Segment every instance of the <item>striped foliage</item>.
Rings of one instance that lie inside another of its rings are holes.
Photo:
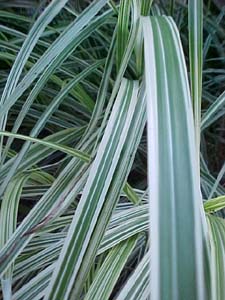
[[[202,208],[197,169],[194,136],[194,128],[192,110],[186,69],[179,35],[174,23],[170,18],[156,17],[150,19],[146,17],[143,22],[145,49],[146,81],[148,113],[149,173],[150,201],[151,264],[151,293],[152,299],[185,299],[189,297],[193,299],[206,299],[205,287],[206,283],[203,265],[205,260],[204,251],[206,240],[206,226]]]
[[[0,1],[0,95],[0,157],[0,300],[64,300],[68,299],[85,300],[137,300],[224,299],[224,200],[225,190],[223,183],[225,166],[222,162],[215,171],[208,157],[212,144],[208,143],[208,137],[216,139],[218,123],[224,116],[223,71],[212,67],[211,53],[217,53],[222,66],[223,52],[220,39],[223,35],[223,10],[216,17],[209,6],[204,6],[202,1],[189,1],[187,6],[178,1],[126,0],[62,1]],[[204,24],[205,41],[203,40],[203,8],[207,15]],[[190,63],[190,87],[185,63]],[[217,35],[216,26],[221,30]],[[200,136],[202,141],[200,154]]]

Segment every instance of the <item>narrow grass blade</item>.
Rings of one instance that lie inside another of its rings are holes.
[[[141,8],[141,15],[144,16],[148,16],[150,15],[150,11],[152,4],[153,0],[139,0],[139,4]]]
[[[95,278],[88,291],[84,299],[85,300],[90,300],[109,299],[111,293],[115,285],[124,266],[136,243],[137,237],[133,238],[119,244],[110,251],[95,277]]]
[[[127,183],[124,188],[124,192],[130,201],[134,204],[138,204],[140,203],[140,199],[138,195],[135,192],[131,186]]]
[[[223,92],[216,100],[208,109],[202,117],[201,130],[204,130],[211,125],[221,117],[225,114],[225,92]]]
[[[17,228],[11,237],[5,245],[0,251],[0,274],[4,273],[9,265],[10,265],[26,246],[31,239],[36,230],[39,230],[47,222],[61,214],[81,190],[84,184],[87,174],[86,172],[90,164],[81,161],[75,157],[67,165],[54,182],[49,190],[43,196]],[[88,144],[84,146],[84,151],[87,151]]]
[[[15,230],[17,218],[18,205],[20,197],[21,191],[21,184],[26,178],[22,177],[18,183],[13,181],[6,191],[6,196],[3,198],[1,206],[0,223],[1,227],[0,242],[0,247],[2,248],[13,232]],[[3,296],[4,299],[11,299],[12,295],[12,276],[13,264],[8,267],[7,271],[1,279],[1,283]],[[11,191],[13,187],[13,192]],[[15,190],[15,194],[13,193]]]
[[[0,136],[6,136],[31,142],[40,144],[44,146],[55,150],[62,151],[62,152],[72,156],[74,156],[86,162],[89,162],[90,160],[90,156],[82,152],[83,151],[76,150],[67,146],[61,145],[56,143],[50,142],[36,138],[19,134],[12,133],[4,131],[0,131]]]
[[[2,248],[11,236],[16,229],[19,203],[23,187],[25,183],[28,180],[29,176],[27,174],[13,180],[8,186],[5,193],[1,203],[0,220],[0,226],[1,230],[0,237],[0,248]],[[12,292],[12,284],[13,264],[11,264],[1,279],[2,286],[4,299],[10,299]]]
[[[222,180],[223,177],[225,172],[225,162],[224,162],[222,167],[218,174],[218,175],[214,184],[211,190],[209,195],[209,199],[212,198],[212,197],[215,193],[216,192],[221,180]]]
[[[51,265],[40,272],[32,279],[29,281],[20,289],[12,296],[12,300],[31,300],[29,299],[37,300],[42,299],[45,293],[45,291],[50,279],[50,277],[54,268],[54,264]]]
[[[120,2],[120,6],[118,18],[117,33],[117,48],[116,46],[117,52],[117,66],[118,70],[122,61],[123,57],[126,47],[128,41],[129,33],[129,21],[130,17],[131,7],[132,0],[121,0]]]
[[[217,17],[216,20],[215,29],[211,32],[209,34],[205,40],[204,44],[203,53],[203,64],[205,63],[207,56],[209,50],[213,40],[213,38],[216,32],[218,27],[223,19],[225,14],[225,10],[223,8],[220,13]]]
[[[68,0],[64,0],[56,2],[53,1],[44,11],[37,20],[29,33],[22,46],[19,52],[11,70],[1,97],[0,103],[3,107],[4,104],[15,89],[18,82],[23,69],[28,59],[30,54],[35,46],[39,38],[43,32],[46,27],[59,12]],[[0,118],[0,128],[4,131],[6,123],[8,117],[6,116]],[[2,138],[1,136],[0,141],[2,147]]]
[[[54,42],[33,67],[29,71],[26,75],[21,81],[18,85],[16,90],[8,98],[7,103],[3,106],[1,104],[0,118],[4,115],[23,93],[34,81],[38,76],[42,74],[49,73],[49,77],[55,69],[74,49],[75,45],[80,38],[83,34],[83,38],[87,38],[87,30],[90,34],[96,24],[92,24],[92,30],[90,27],[84,28],[94,17],[102,7],[106,4],[107,0],[99,0],[94,2],[69,26]],[[96,23],[99,23],[99,18],[96,18]],[[104,13],[100,18],[104,18]],[[108,13],[105,14],[108,15]]]
[[[13,274],[14,280],[18,280],[24,276],[28,276],[32,272],[37,271],[45,267],[57,259],[63,246],[66,235],[67,226],[69,226],[72,220],[72,216],[64,216],[59,218],[44,228],[42,230],[39,234],[25,249],[27,251],[33,247],[32,244],[36,245],[36,249],[41,249],[44,240],[42,236],[47,240],[47,232],[52,232],[58,230],[63,230],[63,234],[59,234],[59,239],[52,243],[50,238],[51,234],[49,236],[49,246],[28,256],[25,251],[25,256],[21,255],[19,260],[16,261]],[[145,234],[148,228],[148,210],[147,205],[137,207],[134,207],[113,215],[97,253],[96,255],[105,254],[113,248],[127,240],[132,239],[138,234]],[[57,237],[55,233],[53,237]]]
[[[115,45],[117,30],[117,28],[115,28],[110,46],[107,57],[105,62],[104,71],[101,82],[99,87],[95,106],[87,129],[85,133],[86,133],[86,139],[90,136],[95,128],[96,125],[103,111],[104,107],[107,97],[107,92],[109,85],[111,73],[114,61],[115,53],[116,49]]]
[[[142,234],[147,231],[148,227],[148,210],[147,205],[143,205],[138,207],[134,209],[126,210],[122,213],[115,214],[110,223],[108,229],[105,233],[100,246],[98,250],[98,255],[106,251],[121,242],[132,237],[138,233]]]
[[[113,88],[104,116],[100,131],[98,138],[102,135],[102,131],[103,131],[106,125],[109,115],[110,112],[116,96],[118,92],[122,79],[127,68],[133,51],[136,38],[137,30],[138,28],[136,22],[132,27],[130,33],[127,45],[124,54],[123,59],[120,66]],[[97,140],[96,145],[99,144]]]
[[[25,117],[29,111],[31,106],[38,95],[41,89],[45,84],[46,83],[45,81],[49,76],[48,72],[45,72],[40,78],[31,92],[24,103],[17,117],[14,125],[11,131],[16,134],[21,125]],[[62,89],[58,96],[53,99],[52,103],[53,103],[57,104],[57,101],[61,101],[62,101],[66,94],[63,95],[63,91],[64,92],[68,93],[73,91],[75,85],[76,87],[82,79],[87,76],[102,64],[99,62],[92,64],[94,65],[88,67],[83,71],[72,79],[68,85]],[[7,154],[7,152],[13,140],[11,137],[7,142],[4,151],[5,157]],[[59,106],[59,102],[57,106],[56,104],[55,107]],[[60,82],[60,87],[62,84],[62,82]],[[36,124],[40,124],[40,119],[38,123]],[[55,75],[54,78],[58,78]],[[57,79],[56,81],[61,81]],[[49,115],[48,120],[50,117]],[[51,105],[48,106],[51,107]],[[41,117],[38,118],[41,119]],[[3,158],[4,160],[4,155]]]
[[[18,168],[18,172],[23,172],[28,169],[32,167],[35,167],[37,163],[44,159],[53,153],[54,151],[53,149],[36,143],[32,145],[24,157],[24,158]],[[70,129],[62,130],[43,139],[42,141],[44,141],[52,143],[57,143],[67,145],[69,145],[75,142],[80,139],[83,134],[85,130],[85,128],[68,128]],[[8,163],[5,163],[0,171],[0,178],[4,178],[7,174],[14,163],[17,157],[17,154],[12,156],[13,157],[6,162]]]
[[[115,298],[117,300],[138,300],[147,299],[144,296],[149,285],[150,261],[150,256],[149,252],[144,255],[141,261],[135,269],[126,283],[119,293]]]
[[[225,195],[221,196],[214,198],[208,200],[204,202],[204,208],[206,213],[212,213],[220,210],[224,208],[225,206]]]
[[[59,12],[61,10],[68,0],[64,0],[60,1],[53,1],[44,11],[40,16],[32,27],[23,44],[19,52],[7,79],[7,82],[4,89],[1,100],[1,103],[4,103],[6,100],[15,89],[18,82],[23,69],[30,55],[38,40],[42,34],[46,27]]]
[[[202,87],[202,72],[203,38],[203,0],[188,0],[188,17],[189,39],[189,50],[190,70],[191,92],[193,106],[194,118],[195,131],[196,145],[196,149],[199,160],[200,142],[200,135],[201,113],[201,109]]]
[[[70,81],[57,95],[49,105],[33,128],[30,134],[32,138],[38,135],[43,128],[49,118],[55,111],[63,100],[68,94],[69,92],[74,86],[76,84],[83,78],[92,72],[96,67],[96,66],[100,64],[98,62],[94,64],[95,65],[87,68]],[[30,146],[30,143],[27,141],[23,146],[18,155],[14,163],[9,172],[5,178],[0,188],[0,194],[3,193],[7,185],[13,176],[14,176],[17,169],[23,158]]]
[[[202,170],[201,171],[201,181],[204,182],[205,185],[208,186],[209,190],[211,191],[216,180],[212,175],[207,173]],[[218,196],[225,194],[225,189],[222,185],[218,184],[217,188],[215,193],[216,193],[217,197]]]
[[[225,229],[225,222],[223,219],[209,215],[207,219],[208,220],[210,239],[210,249],[211,255],[210,259],[211,273],[211,299],[216,300],[223,300],[225,297],[225,288],[224,284],[225,278],[225,233],[224,235]]]

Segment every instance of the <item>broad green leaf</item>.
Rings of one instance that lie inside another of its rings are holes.
[[[150,291],[151,299],[203,299],[207,299],[206,282],[203,266],[206,260],[206,222],[201,201],[200,186],[195,145],[193,116],[186,67],[178,30],[171,18],[163,17],[143,17],[142,21],[144,33],[145,59],[145,70],[147,97],[149,158],[148,166],[149,170],[150,209],[151,261]]]

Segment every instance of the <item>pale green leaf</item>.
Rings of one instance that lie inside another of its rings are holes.
[[[145,56],[145,69],[147,96],[148,127],[149,163],[150,215],[151,253],[151,270],[150,287],[151,299],[184,299],[188,298],[195,299],[207,299],[206,280],[204,273],[206,233],[206,221],[203,214],[203,207],[201,201],[200,187],[195,146],[193,115],[186,68],[181,44],[177,28],[171,18],[163,17],[142,18],[144,34]]]

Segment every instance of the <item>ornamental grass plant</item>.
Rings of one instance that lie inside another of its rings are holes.
[[[225,176],[225,117],[224,69],[225,65],[224,39],[225,35],[224,10],[219,2],[196,0],[183,1],[121,0],[95,0],[9,1],[1,0],[0,5],[0,247],[1,300],[219,300],[225,300]]]

